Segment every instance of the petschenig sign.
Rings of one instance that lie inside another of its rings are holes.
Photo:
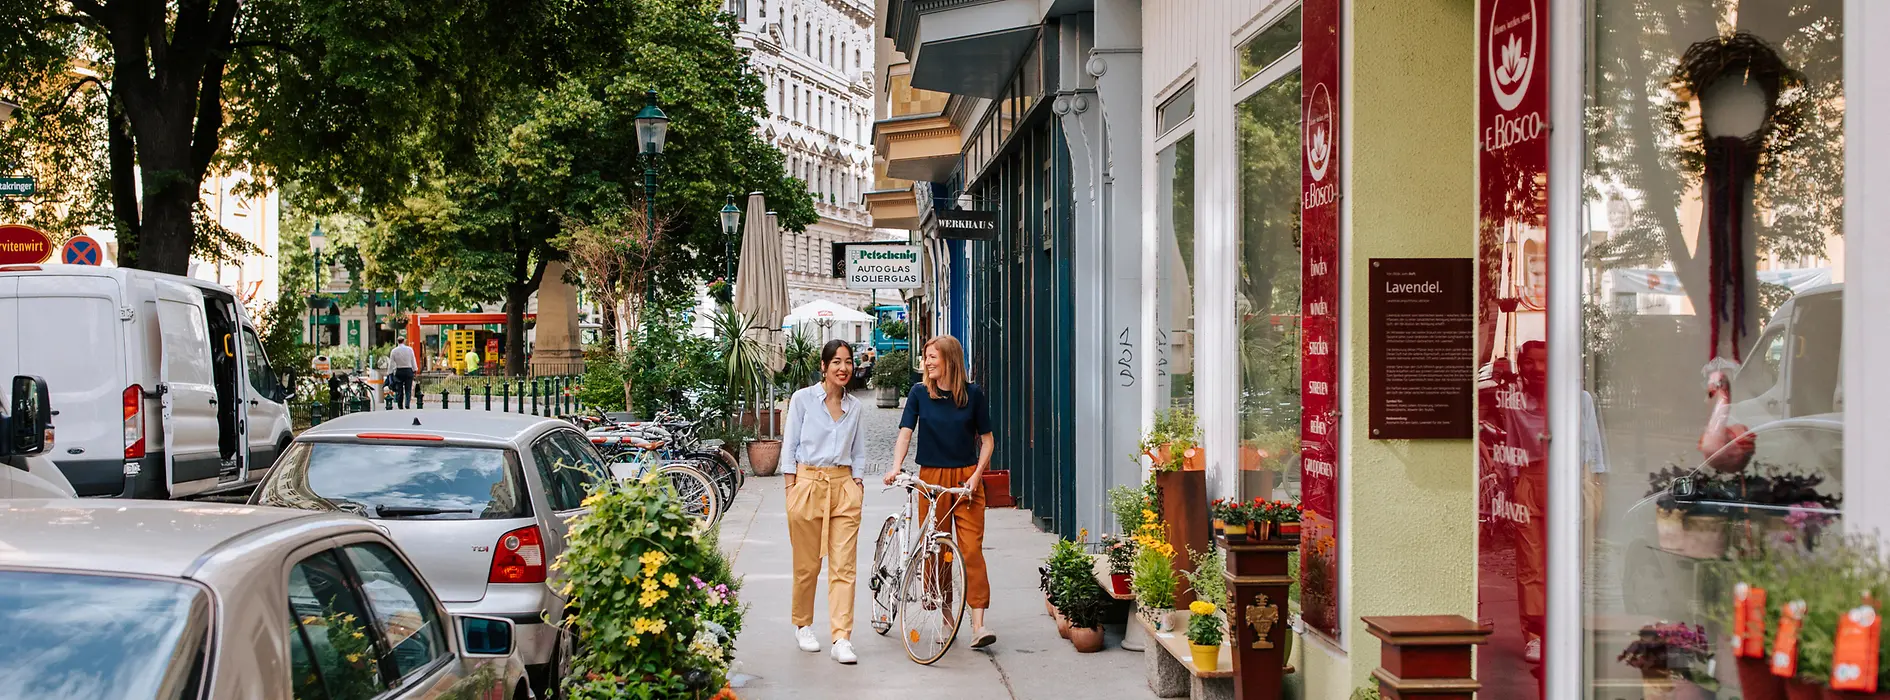
[[[915,289],[923,285],[921,246],[909,244],[855,244],[845,247],[847,287],[853,289]]]

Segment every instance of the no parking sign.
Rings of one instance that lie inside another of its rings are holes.
[[[61,249],[61,258],[63,263],[73,265],[88,265],[97,266],[102,264],[104,254],[102,247],[95,239],[84,235],[78,235],[68,240]]]

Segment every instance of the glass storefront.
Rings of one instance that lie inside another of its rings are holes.
[[[1192,408],[1194,404],[1194,355],[1195,221],[1195,135],[1189,134],[1157,153],[1159,244],[1163,251],[1160,263],[1159,324],[1157,378],[1167,383],[1169,406]]]
[[[1731,598],[1733,559],[1764,549],[1815,549],[1835,531],[1842,477],[1841,311],[1843,300],[1843,20],[1840,3],[1773,0],[1592,0],[1589,79],[1583,276],[1586,551],[1584,591],[1588,695],[1597,699],[1656,697],[1660,692],[1644,662],[1622,652],[1647,631],[1702,626],[1716,657],[1669,654],[1663,666],[1670,683],[1698,685],[1730,698],[1740,691],[1720,611]]]
[[[1300,295],[1301,78],[1295,61],[1283,74],[1252,79],[1264,82],[1257,91],[1236,104],[1236,135],[1239,147],[1240,197],[1239,264],[1234,308],[1238,325],[1240,499],[1299,496],[1300,394]],[[1296,12],[1286,21],[1263,33],[1253,44],[1296,42],[1299,28]]]

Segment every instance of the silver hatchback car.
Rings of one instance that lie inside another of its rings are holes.
[[[503,618],[450,616],[395,544],[360,517],[241,505],[181,502],[72,499],[0,501],[0,696],[26,698],[152,698],[160,700],[435,700],[443,698],[531,698],[523,665],[509,649],[513,623]]]
[[[567,601],[558,592],[549,566],[563,550],[571,521],[589,511],[582,502],[591,486],[610,472],[584,435],[568,422],[527,415],[481,411],[419,410],[354,413],[302,433],[261,482],[251,499],[252,504],[356,513],[376,523],[410,554],[452,613],[502,616],[517,623],[519,650],[537,689],[552,698],[571,660],[570,638],[547,620],[563,620]]]

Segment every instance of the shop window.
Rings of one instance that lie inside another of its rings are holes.
[[[1260,89],[1236,106],[1236,132],[1239,140],[1240,200],[1239,272],[1234,309],[1238,326],[1240,495],[1241,499],[1298,496],[1301,386],[1299,342],[1301,305],[1300,201],[1301,175],[1301,78],[1295,70]]]
[[[1194,114],[1195,105],[1194,86],[1191,84],[1183,88],[1160,105],[1157,110],[1158,133],[1165,133],[1173,129]]]
[[[1835,538],[1843,474],[1841,377],[1845,160],[1844,25],[1841,3],[1732,2],[1730,3],[1591,1],[1584,189],[1589,208],[1609,221],[1608,235],[1576,260],[1549,260],[1556,268],[1584,266],[1583,359],[1581,370],[1587,395],[1583,452],[1587,470],[1584,580],[1585,638],[1597,641],[1583,669],[1588,698],[1614,698],[1644,680],[1718,687],[1718,697],[1754,697],[1740,686],[1721,611],[1730,599],[1728,572],[1767,549],[1826,549]],[[1631,640],[1657,622],[1701,625],[1718,664],[1662,662],[1649,669],[1616,658]],[[1524,247],[1524,305],[1540,295],[1536,256]]]
[[[1237,82],[1243,82],[1254,77],[1299,47],[1301,42],[1301,8],[1295,7],[1259,34],[1241,46],[1237,52],[1238,64]]]
[[[1162,252],[1158,298],[1157,379],[1168,384],[1171,406],[1192,408],[1194,400],[1194,226],[1194,134],[1188,134],[1158,153],[1158,220]]]

